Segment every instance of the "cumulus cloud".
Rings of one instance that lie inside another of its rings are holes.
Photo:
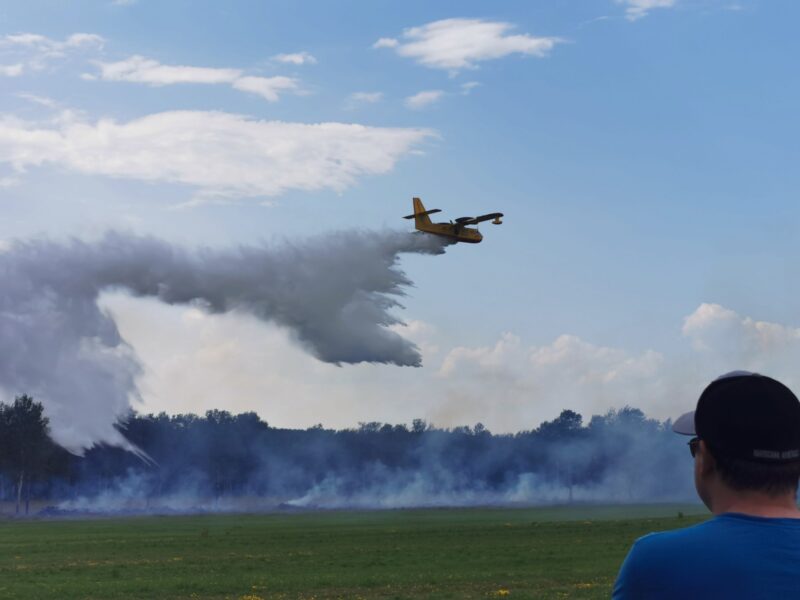
[[[648,415],[660,418],[674,418],[692,407],[704,386],[722,373],[742,369],[774,376],[795,389],[800,389],[796,366],[800,361],[800,327],[757,320],[720,305],[704,303],[685,318],[681,331],[688,344],[685,348],[669,354],[652,349],[636,352],[594,344],[573,335],[561,335],[548,345],[526,346],[518,336],[506,332],[494,345],[455,347],[444,354],[437,376],[446,388],[446,401],[434,411],[435,418],[452,423],[464,412],[477,416],[483,411],[485,421],[506,430],[519,429],[521,421],[533,425],[544,419],[554,418],[562,408],[571,408],[587,416],[628,405],[643,409]]]
[[[651,10],[661,8],[670,8],[675,6],[677,0],[616,0],[617,3],[625,6],[626,18],[632,21],[645,17]]]
[[[626,404],[642,406],[660,385],[663,354],[650,350],[636,354],[613,348],[596,345],[572,335],[562,335],[546,346],[527,346],[515,335],[506,332],[492,347],[455,347],[444,356],[439,374],[448,386],[448,400],[439,411],[443,416],[456,411],[459,404],[474,405],[482,398],[493,399],[485,406],[487,421],[500,424],[503,429],[514,429],[516,422],[532,423],[555,416],[562,408],[570,408],[584,414],[593,414]]]
[[[418,93],[406,98],[404,102],[407,107],[414,110],[418,110],[431,105],[439,101],[445,93],[441,90],[429,90],[418,92]]]
[[[273,196],[290,189],[307,190],[331,189],[341,191],[354,184],[359,177],[387,173],[397,161],[436,134],[426,129],[372,127],[355,124],[329,123],[308,124],[258,120],[237,114],[197,111],[170,111],[151,115],[125,122],[103,119],[93,122],[66,113],[55,122],[38,123],[0,115],[0,163],[8,163],[20,173],[31,167],[51,164],[81,173],[148,181],[186,184],[197,188],[202,194],[223,197],[246,197]]]
[[[412,319],[405,322],[396,324],[389,327],[390,330],[402,336],[412,342],[420,348],[421,354],[426,360],[434,357],[440,352],[440,348],[433,340],[436,336],[437,331],[434,325],[418,319]]]
[[[120,81],[147,84],[153,86],[161,86],[177,84],[230,84],[234,89],[258,95],[272,102],[278,101],[280,93],[298,89],[297,79],[281,76],[272,77],[244,76],[241,69],[200,67],[177,65],[166,65],[139,55],[135,55],[121,61],[113,62],[94,61],[100,70],[99,75],[83,74],[84,79],[101,79],[105,81]]]
[[[275,61],[299,66],[302,65],[312,65],[317,63],[317,59],[307,51],[300,51],[302,52],[293,53],[279,54],[272,57]]]
[[[739,368],[776,376],[800,383],[796,374],[796,366],[800,361],[800,328],[777,323],[755,320],[718,304],[704,303],[685,319],[682,332],[691,342],[692,346],[704,359],[718,366],[720,372]]]
[[[373,45],[374,48],[393,48],[401,56],[410,58],[427,67],[452,71],[474,68],[478,62],[497,59],[513,54],[521,54],[544,58],[561,39],[554,37],[537,37],[527,34],[509,34],[514,26],[508,23],[473,19],[454,18],[432,22],[422,26],[406,29],[403,33],[403,41],[391,38],[382,38]]]

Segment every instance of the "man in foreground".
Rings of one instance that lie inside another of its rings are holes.
[[[690,528],[647,535],[636,541],[623,564],[614,588],[613,599],[717,599],[800,598],[800,516],[796,496],[800,471],[800,402],[788,388],[774,379],[756,374],[738,371],[720,377],[707,387],[698,400],[696,410],[679,417],[672,429],[678,433],[695,436],[688,443],[694,462],[695,485],[699,496],[715,517]]]

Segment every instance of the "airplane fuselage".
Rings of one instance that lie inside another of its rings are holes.
[[[416,229],[424,232],[449,238],[459,242],[472,243],[478,243],[482,241],[483,237],[481,233],[476,229],[466,227],[448,223],[416,223]]]

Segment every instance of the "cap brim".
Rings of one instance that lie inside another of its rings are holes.
[[[686,435],[696,435],[695,428],[695,423],[694,419],[695,415],[695,411],[690,411],[680,416],[673,424],[672,428],[675,433]]]

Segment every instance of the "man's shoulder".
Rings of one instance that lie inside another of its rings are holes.
[[[678,597],[670,594],[675,586],[675,574],[680,573],[683,579],[692,582],[697,578],[695,571],[703,561],[704,556],[707,551],[704,547],[704,540],[707,536],[706,531],[709,527],[708,521],[696,525],[676,530],[648,534],[636,540],[623,563],[615,585],[613,597],[617,599],[646,598],[663,598]]]
[[[636,540],[634,547],[638,552],[662,552],[677,548],[684,550],[695,542],[705,542],[710,535],[714,535],[720,528],[716,519],[711,519],[701,523],[686,527],[667,531],[650,533]]]
[[[713,519],[688,527],[662,532],[648,534],[635,541],[622,566],[614,590],[614,598],[673,598],[687,588],[698,590],[705,588],[708,572],[707,568],[709,557],[719,557],[711,548],[725,547],[725,543],[719,540],[727,535],[720,531],[719,523]],[[698,598],[704,596],[696,594],[688,597]],[[678,573],[680,581],[675,580]]]
[[[735,540],[741,540],[744,535],[752,539],[761,538],[773,538],[781,529],[795,537],[800,531],[800,519],[772,519],[727,513],[689,527],[645,535],[637,540],[634,546],[639,553],[663,553],[677,551],[685,554],[692,548],[700,545],[708,551],[713,548],[718,551],[727,548],[734,549],[729,545]]]
[[[614,599],[643,598],[706,598],[710,597],[749,598],[800,597],[800,578],[797,574],[797,565],[800,560],[800,519],[774,519],[735,514],[723,514],[691,527],[646,535],[637,540],[623,563],[614,591]]]

